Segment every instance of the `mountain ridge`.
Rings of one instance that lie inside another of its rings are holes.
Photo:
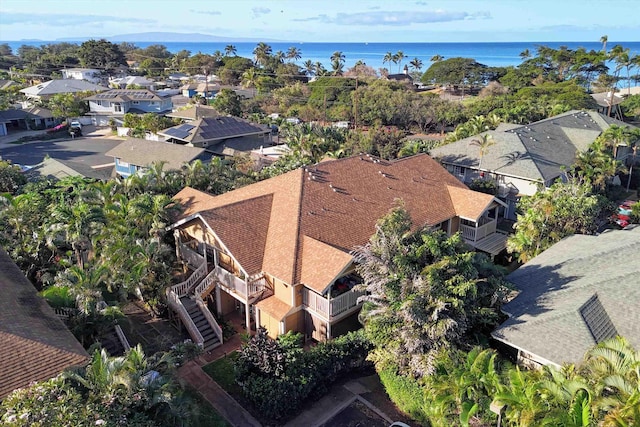
[[[235,37],[225,37],[200,33],[186,33],[164,32],[144,32],[140,33],[135,33],[121,34],[103,37],[69,37],[56,39],[56,41],[84,41],[92,39],[105,39],[112,42],[201,42],[279,42],[286,42],[286,40],[282,40],[259,38]]]

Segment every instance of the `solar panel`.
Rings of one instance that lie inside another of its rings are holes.
[[[599,343],[607,339],[613,338],[619,334],[616,329],[599,299],[597,294],[594,294],[579,310],[587,326],[596,342]]]
[[[164,132],[165,134],[175,138],[182,139],[186,138],[189,134],[189,132],[185,131],[175,128],[171,128]]]

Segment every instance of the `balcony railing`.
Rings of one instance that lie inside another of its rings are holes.
[[[496,232],[497,221],[494,220],[483,225],[476,227],[460,224],[460,231],[464,239],[470,242],[475,242],[479,241],[488,236]]]
[[[180,245],[180,252],[182,260],[186,262],[190,267],[195,269],[201,265],[204,261],[204,257],[192,249],[184,243]]]
[[[363,291],[358,291],[350,290],[334,298],[328,299],[308,289],[303,288],[302,299],[305,306],[327,318],[332,319],[346,312],[351,309],[360,305],[358,302],[358,298],[366,293]]]
[[[249,284],[244,280],[236,276],[235,275],[219,266],[217,266],[215,270],[218,283],[229,291],[237,294],[246,300],[248,298],[266,289],[266,280],[262,279],[250,282]]]

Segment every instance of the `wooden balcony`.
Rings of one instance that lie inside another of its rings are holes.
[[[461,224],[459,230],[462,236],[467,243],[477,249],[494,256],[498,254],[506,248],[507,235],[505,233],[496,231],[497,227],[497,222],[495,219],[484,224],[475,227]]]
[[[257,280],[247,283],[247,281],[236,276],[230,272],[219,266],[215,266],[215,273],[218,283],[224,288],[231,293],[239,295],[245,301],[259,294],[267,289],[267,285],[266,280],[262,279]]]
[[[306,288],[303,288],[302,298],[303,300],[303,305],[315,312],[330,320],[332,320],[346,313],[352,309],[361,305],[363,305],[357,301],[359,297],[365,294],[365,291],[357,291],[351,290],[344,293],[333,298],[324,297]]]

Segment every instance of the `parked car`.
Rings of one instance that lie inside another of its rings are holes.
[[[75,120],[74,120],[70,122],[70,127],[76,127],[82,129],[82,125],[79,121]]]

